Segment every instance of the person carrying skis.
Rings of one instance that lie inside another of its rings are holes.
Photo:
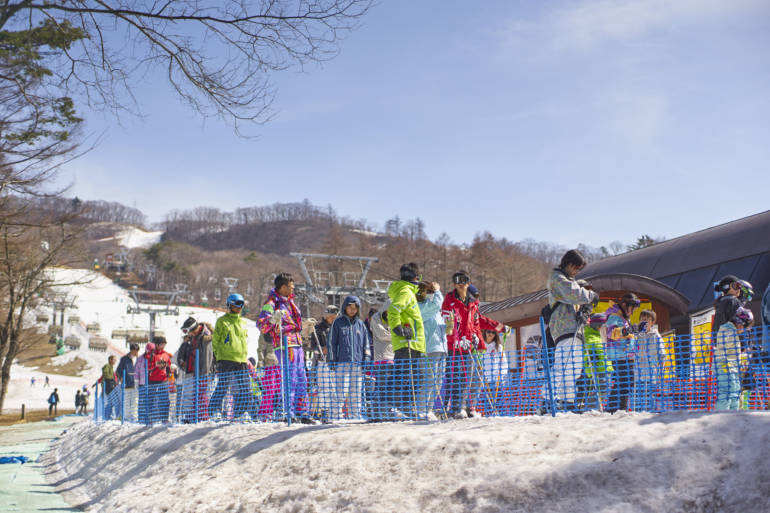
[[[478,300],[468,293],[471,278],[465,270],[459,270],[451,277],[455,288],[445,296],[442,306],[442,314],[448,325],[447,334],[448,359],[445,374],[445,380],[447,384],[447,396],[445,400],[445,410],[449,405],[448,414],[455,418],[467,418],[469,413],[475,415],[475,397],[471,395],[470,387],[478,370],[473,359],[472,350],[486,350],[486,345],[481,332],[479,308]]]
[[[266,338],[272,342],[276,356],[289,386],[288,403],[286,407],[286,414],[298,418],[300,422],[310,424],[314,423],[309,414],[309,398],[307,388],[307,379],[301,335],[302,327],[302,319],[300,311],[294,301],[294,280],[292,274],[283,272],[277,275],[274,281],[274,287],[270,292],[268,299],[263,306],[257,321],[257,325]]]
[[[561,403],[562,409],[572,409],[576,400],[576,384],[581,374],[583,363],[583,336],[581,325],[585,324],[578,312],[590,314],[590,305],[598,301],[598,295],[574,278],[586,265],[585,257],[577,250],[566,251],[558,267],[552,270],[547,284],[548,294],[548,303],[551,313],[548,323],[551,335],[555,343],[552,378],[555,398]]]
[[[405,413],[409,413],[414,419],[422,416],[424,402],[421,398],[422,385],[426,372],[425,351],[426,347],[423,321],[416,296],[420,279],[419,266],[415,263],[407,263],[400,267],[400,280],[391,284],[388,289],[388,296],[391,302],[387,312],[395,363],[395,381],[399,387],[394,396],[395,406]]]

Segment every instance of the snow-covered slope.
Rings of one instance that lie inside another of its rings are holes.
[[[567,512],[652,511],[757,512],[770,510],[770,413],[696,414],[683,412],[658,415],[585,414],[505,419],[473,419],[427,424],[331,425],[324,426],[234,425],[206,424],[150,428],[116,423],[76,425],[59,440],[42,459],[51,473],[49,477],[73,504],[84,504],[88,511],[203,512],[211,511],[274,512],[484,512],[555,511]]]
[[[145,231],[135,227],[131,227],[116,233],[113,237],[102,239],[99,242],[105,242],[113,240],[119,245],[129,249],[138,248],[147,248],[161,241],[163,231]]]
[[[54,364],[62,365],[77,357],[87,362],[87,368],[76,378],[50,375],[54,386],[62,385],[65,389],[61,400],[74,395],[76,387],[94,382],[100,375],[100,369],[106,362],[109,354],[122,355],[127,351],[124,339],[111,339],[112,331],[118,329],[149,329],[149,314],[127,314],[127,306],[135,304],[128,292],[103,275],[90,270],[57,268],[51,270],[57,283],[70,284],[57,287],[57,291],[76,297],[74,309],[66,310],[62,336],[76,335],[81,341],[80,348],[52,359]],[[23,402],[29,408],[39,409],[47,408],[47,395],[29,386],[29,378],[34,375],[41,384],[46,375],[15,364],[12,368],[12,379],[5,405],[7,409],[18,410]],[[156,328],[163,331],[168,343],[166,350],[174,354],[181,344],[182,334],[179,328],[188,316],[213,324],[222,312],[206,308],[190,307],[179,307],[179,315],[156,317]],[[91,334],[86,331],[86,326],[94,321],[100,325],[100,335],[109,341],[108,353],[90,350],[87,342]],[[253,322],[247,320],[249,327],[249,355],[256,356],[257,344],[259,333]],[[69,317],[76,314],[80,319],[77,324],[70,324]],[[52,313],[50,307],[37,310],[48,313],[49,318]],[[47,327],[41,325],[40,330],[46,331]]]

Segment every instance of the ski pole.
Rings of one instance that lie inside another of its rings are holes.
[[[486,382],[483,375],[483,363],[481,363],[481,369],[479,369],[478,361],[480,363],[480,359],[477,354],[475,356],[472,351],[471,354],[472,363],[475,359],[477,361],[472,364],[478,376],[483,389],[492,408],[492,410],[495,416],[499,416],[495,405],[493,401]]]

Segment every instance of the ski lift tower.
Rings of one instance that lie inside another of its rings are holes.
[[[176,291],[153,291],[133,289],[130,292],[136,306],[130,305],[127,308],[127,314],[149,314],[150,318],[149,331],[149,337],[151,341],[155,335],[156,315],[179,315],[179,309],[174,303],[179,293]],[[139,297],[147,297],[148,299],[159,298],[166,301],[165,305],[161,303],[141,303]]]
[[[222,279],[227,287],[228,289],[228,294],[230,294],[234,293],[238,286],[239,280],[238,278],[230,277],[223,277]]]
[[[53,307],[52,325],[54,326],[57,324],[56,319],[57,309],[60,314],[60,320],[59,325],[64,326],[64,316],[65,310],[75,308],[74,304],[77,299],[77,296],[71,296],[63,292],[55,292],[47,296],[46,301]]]
[[[302,253],[289,253],[297,258],[305,283],[297,285],[295,290],[305,301],[305,307],[308,311],[311,303],[318,303],[322,304],[337,303],[342,294],[352,294],[360,297],[367,302],[376,303],[381,299],[377,290],[366,286],[366,277],[373,263],[379,262],[379,258],[362,256],[348,256]],[[357,262],[360,267],[360,272],[343,272],[339,285],[335,280],[332,272],[315,270],[313,260],[345,262]],[[312,269],[308,269],[308,263]],[[311,270],[314,276],[311,277]]]

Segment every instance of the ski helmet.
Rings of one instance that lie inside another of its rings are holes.
[[[739,307],[736,312],[734,319],[736,321],[744,327],[749,325],[753,323],[754,319],[753,314],[750,309],[743,307]]]
[[[226,304],[228,307],[233,306],[238,308],[242,308],[245,303],[243,296],[237,293],[233,293],[228,296],[226,300]]]
[[[739,299],[745,304],[751,301],[753,297],[754,293],[752,285],[748,281],[744,280],[737,280],[740,287],[740,292]]]

